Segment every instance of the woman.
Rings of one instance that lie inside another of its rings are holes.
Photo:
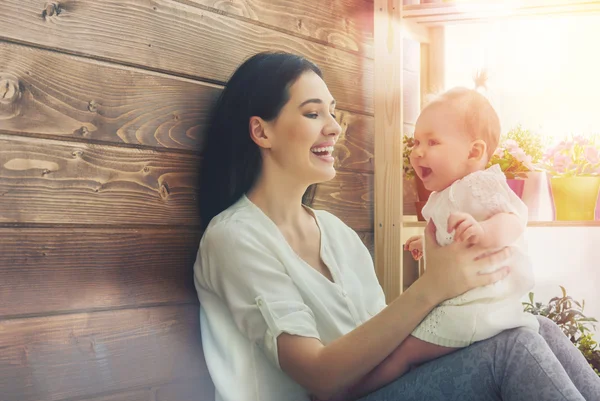
[[[477,272],[508,257],[507,250],[479,259],[486,249],[456,244],[441,248],[435,244],[431,226],[427,231],[427,272],[388,306],[376,278],[370,254],[353,231],[333,215],[303,206],[302,199],[310,185],[332,179],[335,175],[331,152],[342,130],[334,118],[335,103],[316,65],[298,56],[284,53],[265,53],[254,56],[241,65],[228,82],[217,104],[208,131],[201,181],[200,208],[205,230],[194,269],[196,286],[201,304],[201,331],[206,360],[220,401],[308,401],[311,395],[319,399],[360,397],[352,392],[353,386],[387,358],[436,305],[475,287],[490,284],[510,274],[506,268],[484,276]],[[542,319],[540,334],[524,329],[515,329],[419,367],[366,398],[370,400],[582,400],[600,392],[600,385],[583,358],[556,326]]]

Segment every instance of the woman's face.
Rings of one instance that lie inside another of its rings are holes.
[[[292,177],[304,186],[329,180],[335,177],[334,160],[332,154],[334,146],[341,132],[341,128],[335,119],[335,102],[326,85],[320,77],[311,71],[301,75],[289,89],[290,98],[277,117],[272,121],[265,123],[264,134],[268,139],[269,148],[263,149],[263,169],[276,168],[284,178]]]

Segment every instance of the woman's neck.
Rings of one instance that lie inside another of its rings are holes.
[[[261,175],[253,187],[247,194],[248,198],[257,206],[278,226],[295,226],[306,219],[307,211],[302,205],[302,198],[307,188],[306,186],[299,185],[288,179],[278,179],[272,175]]]

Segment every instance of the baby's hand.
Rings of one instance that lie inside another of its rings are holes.
[[[404,250],[409,250],[415,260],[421,259],[423,255],[423,237],[419,235],[420,236],[414,236],[408,239],[404,246]]]
[[[451,214],[448,220],[448,234],[455,230],[454,240],[460,242],[467,241],[471,244],[479,243],[483,238],[484,234],[484,230],[481,224],[471,215],[467,213],[459,213],[461,212]]]

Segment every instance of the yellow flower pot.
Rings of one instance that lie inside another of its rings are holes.
[[[555,220],[570,221],[593,221],[595,217],[595,210],[600,188],[600,176],[577,176],[575,177],[552,177],[550,182],[555,211]]]

